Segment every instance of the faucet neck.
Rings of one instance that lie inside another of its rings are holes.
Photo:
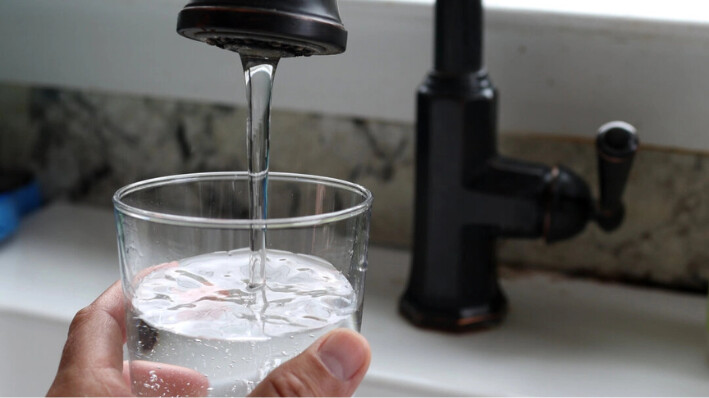
[[[483,67],[482,58],[483,17],[482,0],[437,0],[435,8],[435,71],[447,74],[462,74],[480,71]]]

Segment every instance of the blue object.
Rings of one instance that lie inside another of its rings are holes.
[[[19,223],[19,216],[16,207],[12,198],[9,194],[2,194],[0,197],[0,241],[2,241],[11,235],[17,227]]]
[[[38,208],[41,204],[41,196],[38,184],[34,181],[15,189],[0,193],[0,241],[7,239],[17,229],[21,217]]]

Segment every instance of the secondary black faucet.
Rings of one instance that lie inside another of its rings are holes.
[[[589,220],[595,220],[604,230],[611,231],[620,225],[624,212],[620,199],[638,143],[634,128],[626,123],[614,122],[602,126],[597,137],[601,198],[597,206],[585,181],[562,165],[554,167],[507,158],[499,154],[497,148],[497,92],[490,80],[482,60],[483,10],[480,0],[437,0],[435,7],[435,66],[418,90],[415,213],[413,260],[408,286],[400,302],[400,312],[415,325],[447,330],[459,331],[491,326],[500,322],[506,311],[506,300],[497,278],[496,242],[498,238],[544,238],[548,243],[570,238],[583,230]]]
[[[497,152],[497,93],[482,63],[483,12],[480,0],[438,0],[435,7],[435,66],[418,91],[414,257],[410,279],[400,305],[402,314],[417,325],[452,330],[467,330],[495,324],[501,320],[506,308],[506,301],[499,285],[496,272],[496,242],[498,238],[542,238],[552,242],[572,237],[583,229],[589,220],[594,220],[604,229],[610,231],[620,226],[624,212],[620,199],[638,143],[633,127],[620,121],[603,125],[597,139],[601,195],[599,205],[594,203],[588,186],[581,178],[562,166],[551,167],[502,157]],[[227,50],[273,57],[286,57],[335,54],[345,50],[347,34],[341,22],[336,0],[191,0],[179,14],[177,30],[180,34]]]

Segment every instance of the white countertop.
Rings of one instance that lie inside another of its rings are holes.
[[[705,352],[705,300],[699,296],[558,277],[549,274],[529,272],[506,276],[502,283],[510,302],[510,311],[505,322],[497,328],[471,334],[447,334],[417,329],[405,322],[397,313],[396,301],[403,289],[408,271],[409,256],[407,252],[371,248],[362,333],[369,339],[373,352],[373,359],[368,378],[396,388],[397,382],[421,387],[419,391],[451,395],[709,395],[709,372]],[[76,311],[89,303],[119,276],[112,212],[105,210],[57,204],[41,210],[24,220],[18,233],[10,240],[0,244],[0,309],[45,316],[68,322]]]

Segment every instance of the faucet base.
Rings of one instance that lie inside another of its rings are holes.
[[[399,302],[399,313],[416,326],[420,327],[453,332],[465,332],[481,330],[497,326],[503,321],[507,311],[507,300],[501,291],[486,304],[452,309],[441,309],[427,308],[416,303],[405,295]]]

